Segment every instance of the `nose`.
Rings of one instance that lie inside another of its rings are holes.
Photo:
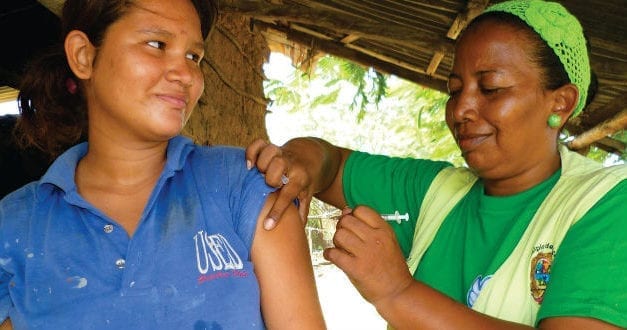
[[[199,70],[191,65],[189,60],[184,57],[182,58],[172,58],[168,63],[166,74],[166,79],[169,81],[178,83],[185,87],[190,87],[194,83],[195,75],[196,74],[195,70]]]
[[[474,120],[477,116],[478,112],[479,101],[472,89],[464,88],[455,95],[451,96],[447,102],[446,107],[446,119],[449,124],[461,123]]]

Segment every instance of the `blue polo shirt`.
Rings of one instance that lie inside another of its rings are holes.
[[[201,147],[182,137],[176,137],[170,141],[167,151],[167,162],[150,198],[134,235],[130,239],[124,229],[77,194],[74,176],[77,163],[87,152],[87,144],[77,145],[59,157],[40,181],[31,183],[5,197],[0,203],[0,319],[10,317],[16,329],[80,329],[263,329],[258,284],[250,258],[250,250],[259,213],[271,189],[257,170],[246,170],[244,150],[231,147]]]

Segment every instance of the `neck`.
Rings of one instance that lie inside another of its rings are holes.
[[[80,187],[81,183],[99,187],[108,187],[112,189],[130,189],[147,184],[154,183],[162,171],[165,164],[167,141],[155,143],[138,145],[127,144],[123,145],[97,139],[90,139],[88,152],[78,165],[76,176],[77,183]]]
[[[493,179],[491,178],[483,178],[485,189],[485,194],[493,196],[506,196],[516,194],[529,189],[539,184],[547,179],[557,171],[561,166],[561,161],[559,153],[556,152],[545,161],[539,162],[532,167],[520,172],[506,177]]]
[[[90,135],[88,152],[78,164],[75,178],[78,191],[84,198],[110,218],[119,224],[132,236],[140,221],[150,195],[154,188],[165,164],[167,142],[139,143],[130,142],[118,143],[113,139],[101,138],[93,138]]]

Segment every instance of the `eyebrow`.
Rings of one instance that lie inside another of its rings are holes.
[[[497,74],[502,73],[502,70],[498,70],[494,69],[495,70],[483,70],[478,72],[478,75],[481,76],[485,75],[486,74],[495,73]]]
[[[143,28],[145,29],[140,29],[136,31],[143,34],[157,35],[166,38],[171,38],[169,39],[176,38],[174,34],[166,30],[159,28]],[[197,41],[192,43],[192,46],[195,47],[199,48],[204,49],[204,43],[199,41]]]
[[[483,70],[478,72],[474,75],[481,76],[482,76],[486,74],[498,74],[502,73],[502,70]],[[451,72],[448,77],[448,79],[455,78],[460,79],[462,78],[458,75],[452,72]]]

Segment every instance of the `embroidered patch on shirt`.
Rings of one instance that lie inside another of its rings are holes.
[[[545,243],[534,247],[530,264],[530,292],[534,300],[539,304],[541,304],[543,300],[545,291],[550,280],[550,275],[553,258],[555,253],[553,244],[549,243]]]

